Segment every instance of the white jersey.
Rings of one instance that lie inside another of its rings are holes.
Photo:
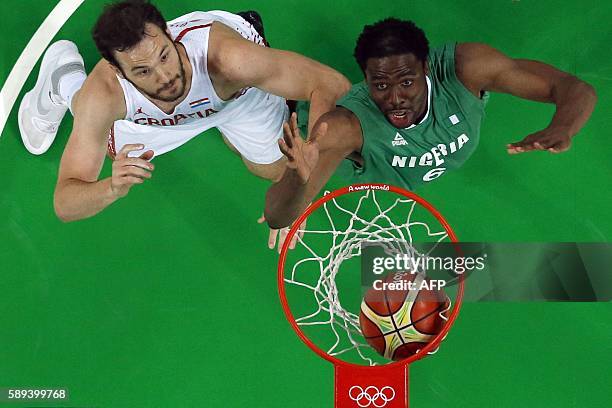
[[[284,99],[252,87],[242,89],[232,100],[224,101],[216,94],[208,72],[208,43],[210,31],[213,22],[218,21],[235,30],[244,38],[265,47],[265,41],[249,23],[241,17],[224,11],[211,11],[209,12],[193,12],[168,22],[168,28],[172,39],[184,46],[192,68],[191,88],[186,98],[178,104],[170,114],[165,113],[140,92],[127,80],[117,77],[124,94],[126,106],[126,120],[116,121],[109,140],[109,151],[112,157],[125,143],[144,143],[147,150],[153,150],[156,156],[178,147],[205,130],[215,127],[219,128],[229,140],[247,159],[257,163],[268,163],[281,157],[280,151],[273,146],[280,135],[282,124],[287,115]],[[251,145],[266,145],[266,152],[257,146],[254,150]]]

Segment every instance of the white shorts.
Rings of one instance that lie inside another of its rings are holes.
[[[280,159],[283,155],[278,146],[278,139],[282,137],[283,129],[283,123],[288,120],[289,112],[284,98],[267,93],[256,88],[251,88],[245,94],[222,110],[215,114],[214,120],[208,120],[206,124],[198,125],[197,123],[183,126],[152,126],[137,124],[131,121],[123,120],[116,121],[110,131],[108,142],[108,153],[112,159],[127,144],[143,144],[146,150],[153,150],[156,157],[180,146],[209,129],[216,127],[238,151],[248,161],[258,164],[270,164]],[[130,156],[137,156],[143,152],[131,152]]]

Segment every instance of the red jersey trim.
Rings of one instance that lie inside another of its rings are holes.
[[[114,134],[114,125],[110,127],[108,140],[107,149],[107,153],[109,157],[113,160],[115,159],[116,155],[116,150]]]
[[[180,32],[175,39],[176,42],[180,41],[188,32],[197,29],[210,27],[212,24],[213,23],[208,23],[210,24],[201,25],[190,27]]]

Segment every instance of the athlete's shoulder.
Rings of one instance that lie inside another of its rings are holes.
[[[339,150],[347,154],[355,151],[359,151],[363,142],[363,136],[360,122],[357,116],[350,110],[341,106],[337,106],[336,108],[322,115],[317,124],[327,123],[328,130],[324,138],[318,141],[322,150],[328,149]]]
[[[103,116],[108,119],[116,120],[124,118],[126,113],[125,99],[122,88],[116,76],[115,72],[106,60],[100,60],[88,76],[79,93],[77,103],[75,106],[75,115],[86,112],[89,113],[94,112],[99,116]]]
[[[455,58],[455,63],[458,70],[465,71],[467,70],[467,74],[477,73],[483,70],[487,70],[493,66],[500,64],[508,64],[510,60],[507,58],[499,58],[504,55],[495,48],[483,43],[458,43],[456,47]]]
[[[347,94],[337,102],[337,105],[343,107],[345,111],[351,112],[351,119],[359,123],[362,133],[366,133],[368,129],[372,129],[378,126],[378,124],[385,120],[383,115],[380,110],[371,98],[368,87],[365,81],[355,84]]]
[[[204,40],[210,43],[230,39],[249,39],[256,33],[250,25],[241,17],[226,11],[218,10],[214,10],[204,12],[200,11],[194,12],[177,18],[168,22],[168,28],[172,37],[177,41],[200,41]]]
[[[203,39],[202,34],[206,33],[211,28],[213,23],[215,20],[214,16],[208,12],[197,11],[179,17],[167,22],[168,31],[170,32],[170,36],[176,41],[183,41],[192,39],[197,40]]]
[[[455,42],[450,42],[431,49],[428,56],[428,64],[429,72],[435,81],[440,81],[451,80],[455,78],[455,72],[456,44]]]
[[[253,85],[253,77],[262,75],[268,77],[272,71],[263,67],[269,67],[274,59],[278,56],[277,51],[245,38],[236,30],[222,22],[215,21],[211,27],[208,48],[207,62],[210,74],[216,76],[217,82],[226,82],[230,88],[234,88],[231,93],[238,91],[242,87]]]
[[[456,61],[463,62],[467,60],[476,59],[483,55],[485,55],[497,51],[489,45],[483,43],[471,42],[467,42],[463,43],[456,43]]]
[[[368,90],[365,81],[360,82],[352,85],[348,93],[345,94],[339,101],[338,105],[344,105],[345,102],[352,101],[366,101],[370,99]]]
[[[500,52],[488,45],[481,43],[459,43],[456,48],[455,57],[455,65],[456,75],[463,84],[475,94],[479,94],[480,90],[490,81],[490,73],[498,71],[506,65],[510,60],[506,58],[499,58]]]
[[[451,42],[442,45],[431,50],[428,59],[429,74],[436,88],[453,93],[459,92],[462,93],[466,89],[474,96],[479,97],[481,89],[479,85],[483,79],[482,73],[488,69],[489,61],[483,58],[492,48],[484,44],[478,43],[461,43]]]
[[[446,59],[450,59],[454,58],[456,49],[460,43],[450,41],[452,42],[447,42],[439,45],[430,49],[428,59],[431,61],[442,61]]]
[[[233,50],[232,44],[246,42],[244,38],[237,32],[227,25],[222,22],[218,21],[214,21],[211,26],[210,30],[209,45],[211,51],[214,49],[220,52],[225,50],[224,46],[229,45],[231,50]]]
[[[371,99],[367,85],[364,80],[353,85],[347,94],[344,95],[337,103],[338,106],[342,106],[346,110],[351,111],[355,117],[367,116],[368,117],[372,114],[376,116],[378,109]]]
[[[452,62],[456,64],[464,63],[477,60],[483,56],[495,52],[494,48],[484,43],[468,42],[461,43],[459,42],[448,42],[431,49],[428,58],[429,64],[439,64],[447,62]]]

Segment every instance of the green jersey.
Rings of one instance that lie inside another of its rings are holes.
[[[351,183],[367,183],[378,182],[400,186],[412,190],[422,184],[434,180],[447,171],[460,167],[476,149],[479,139],[480,125],[484,115],[485,100],[475,97],[457,78],[455,70],[455,44],[451,43],[431,51],[428,59],[429,73],[427,78],[428,90],[428,105],[426,114],[421,122],[404,129],[398,129],[389,122],[370,97],[367,86],[364,82],[354,85],[348,94],[336,104],[353,112],[359,120],[363,134],[363,146],[360,153],[363,158],[363,166],[348,160],[342,166],[350,166]],[[345,167],[338,174],[347,173]]]

